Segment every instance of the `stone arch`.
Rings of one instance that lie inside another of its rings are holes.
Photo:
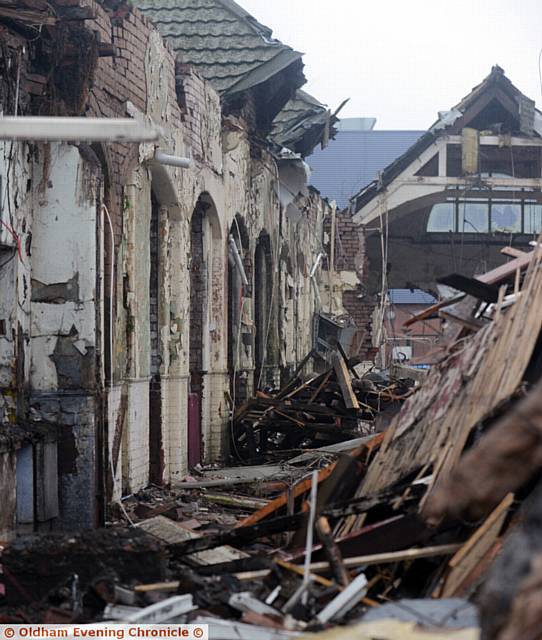
[[[252,261],[250,251],[250,240],[245,221],[240,214],[236,215],[231,225],[228,241],[228,346],[227,362],[230,379],[230,392],[236,405],[245,400],[249,394],[246,361],[251,357],[249,341],[244,336],[249,334],[244,331],[242,322],[250,313],[250,302],[252,295]],[[242,263],[249,284],[245,284],[233,256],[233,250],[231,246],[231,239],[234,242]]]
[[[149,265],[149,303],[148,312],[149,336],[149,480],[159,485],[166,481],[166,460],[169,459],[168,452],[169,441],[168,434],[168,413],[166,409],[168,392],[169,346],[164,336],[169,336],[169,314],[165,311],[169,306],[170,295],[168,274],[170,270],[168,244],[170,219],[179,219],[180,213],[174,186],[167,168],[155,162],[149,163],[151,179],[151,190],[148,255]]]
[[[193,466],[203,460],[203,429],[202,420],[206,375],[212,367],[212,353],[215,347],[215,342],[219,342],[223,321],[222,297],[224,289],[223,253],[220,226],[217,210],[213,200],[207,192],[203,192],[198,198],[191,217],[190,226],[190,272],[189,373],[188,446],[188,456],[189,466]]]
[[[265,230],[260,233],[254,252],[254,326],[255,330],[254,341],[254,363],[255,367],[254,384],[255,389],[260,389],[274,383],[273,365],[275,365],[274,358],[275,329],[274,294],[274,266],[271,241],[269,234]]]

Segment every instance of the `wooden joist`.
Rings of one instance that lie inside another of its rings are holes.
[[[341,354],[335,353],[332,359],[334,368],[346,407],[350,409],[358,410],[360,406],[356,396],[353,390],[349,371],[345,360]]]

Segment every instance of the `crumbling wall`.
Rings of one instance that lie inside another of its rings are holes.
[[[33,237],[31,269],[30,394],[32,420],[49,422],[60,426],[59,456],[60,486],[63,527],[92,526],[95,521],[94,505],[96,490],[95,481],[96,419],[98,411],[96,392],[96,280],[96,231],[97,217],[96,202],[101,174],[98,166],[84,159],[75,145],[53,144],[44,150],[49,161],[36,172],[36,177],[41,174],[37,205],[34,211],[32,226]]]
[[[331,216],[327,216],[325,224],[327,260],[322,275],[324,310],[340,315],[348,314],[355,323],[357,330],[353,345],[354,354],[366,360],[372,359],[372,318],[376,303],[375,297],[368,293],[369,265],[364,232],[353,223],[349,209],[336,212],[335,226],[334,267],[330,278],[329,269],[331,254]]]
[[[315,194],[303,202],[302,217],[289,218],[278,200],[278,169],[270,152],[247,134],[253,123],[249,113],[223,118],[219,96],[195,71],[178,60],[146,18],[125,3],[113,9],[92,0],[55,0],[55,6],[88,7],[88,19],[78,26],[92,39],[91,55],[75,85],[72,103],[64,90],[61,106],[44,99],[42,114],[62,109],[98,117],[142,117],[162,127],[164,133],[158,144],[116,144],[15,146],[9,201],[17,213],[13,234],[2,228],[0,282],[8,284],[0,297],[0,410],[7,421],[22,415],[18,406],[27,397],[30,420],[59,426],[58,457],[61,520],[66,528],[92,526],[98,513],[96,496],[111,500],[144,487],[149,481],[149,443],[153,437],[149,391],[152,373],[158,419],[159,481],[175,482],[188,471],[187,401],[190,388],[190,270],[194,256],[190,252],[190,222],[199,201],[205,202],[203,252],[206,280],[200,341],[202,350],[201,410],[204,462],[216,461],[227,453],[230,381],[228,366],[228,238],[235,216],[242,222],[247,238],[244,259],[252,266],[259,238],[268,237],[269,276],[266,362],[269,382],[278,383],[310,349],[314,293],[308,274],[318,252],[325,207]],[[254,389],[254,269],[250,269],[243,316],[243,356],[240,371],[247,379],[246,394]],[[153,307],[150,292],[150,224],[153,200],[159,211]],[[156,146],[170,154],[192,157],[190,170],[159,165],[154,159]],[[114,251],[110,252],[109,216],[113,227]],[[12,150],[3,145],[4,169]],[[26,380],[28,394],[15,393]],[[113,332],[109,335],[109,311],[113,316]],[[108,286],[113,271],[113,289]]]
[[[2,490],[2,507],[0,510],[0,540],[7,540],[12,536],[16,525],[16,454],[12,451],[6,451],[0,450],[0,486]]]
[[[33,178],[33,166],[36,159],[36,149],[29,144],[0,142],[0,174],[2,202],[0,237],[0,283],[2,294],[0,298],[0,422],[4,424],[15,424],[18,418],[24,411],[24,390],[26,386],[29,364],[28,336],[29,326],[30,280],[28,269],[32,247],[32,216],[34,183]]]

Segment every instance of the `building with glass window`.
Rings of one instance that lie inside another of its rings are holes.
[[[525,250],[542,230],[542,116],[531,99],[522,94],[506,77],[503,70],[495,66],[488,77],[450,111],[440,113],[437,122],[404,153],[382,171],[379,177],[352,198],[351,205],[354,222],[364,228],[367,286],[371,292],[379,292],[383,285],[382,271],[386,272],[387,288],[416,288],[436,292],[436,279],[452,272],[472,276],[498,266],[508,259],[500,250],[506,245]]]

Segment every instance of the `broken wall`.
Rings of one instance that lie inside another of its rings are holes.
[[[367,242],[364,231],[354,224],[351,212],[347,209],[336,213],[335,222],[334,264],[331,266],[332,216],[326,218],[325,233],[325,242],[327,258],[322,275],[322,282],[324,310],[330,313],[339,315],[348,314],[356,326],[356,332],[352,347],[352,354],[360,357],[365,360],[371,360],[374,352],[372,342],[372,320],[377,300],[368,290],[367,283],[371,275],[371,266],[368,259]]]
[[[84,160],[76,146],[53,144],[42,149],[48,160],[41,168],[40,188],[32,222],[33,243],[31,261],[30,408],[33,421],[46,421],[60,426],[60,491],[64,527],[92,526],[94,522],[96,429],[98,409],[96,395],[97,374],[96,367],[96,253],[97,200],[100,175],[99,167]]]
[[[298,197],[299,216],[288,216],[278,197],[279,171],[270,150],[250,137],[243,118],[223,115],[218,93],[189,67],[177,61],[151,24],[139,12],[121,4],[115,11],[90,0],[76,1],[90,12],[84,26],[98,39],[100,55],[94,56],[81,112],[94,117],[139,117],[163,127],[158,147],[168,153],[193,159],[189,170],[161,165],[154,160],[155,145],[118,142],[86,145],[3,145],[3,174],[13,154],[9,196],[15,234],[2,229],[2,258],[10,258],[0,270],[3,285],[0,300],[0,404],[4,423],[24,419],[32,425],[51,425],[52,436],[35,446],[42,475],[58,459],[58,512],[56,516],[50,481],[44,512],[51,526],[73,529],[92,526],[106,517],[105,505],[152,482],[173,483],[187,474],[190,449],[205,463],[227,456],[233,370],[227,359],[235,327],[229,326],[228,240],[232,230],[243,227],[242,255],[250,282],[243,290],[242,339],[234,384],[242,378],[246,395],[257,386],[256,343],[263,345],[260,384],[279,384],[312,347],[312,317],[317,305],[309,274],[321,246],[321,229],[328,209],[315,192]],[[190,244],[195,211],[201,211],[201,271],[205,286],[197,300],[201,324],[196,346],[201,352],[198,389],[191,368],[191,287],[195,257]],[[199,428],[190,432],[189,392],[199,392]],[[257,251],[265,263],[265,284],[257,299]],[[13,485],[13,467],[4,472],[4,487]],[[262,304],[266,307],[258,328],[256,319]],[[71,115],[78,115],[73,101]]]

